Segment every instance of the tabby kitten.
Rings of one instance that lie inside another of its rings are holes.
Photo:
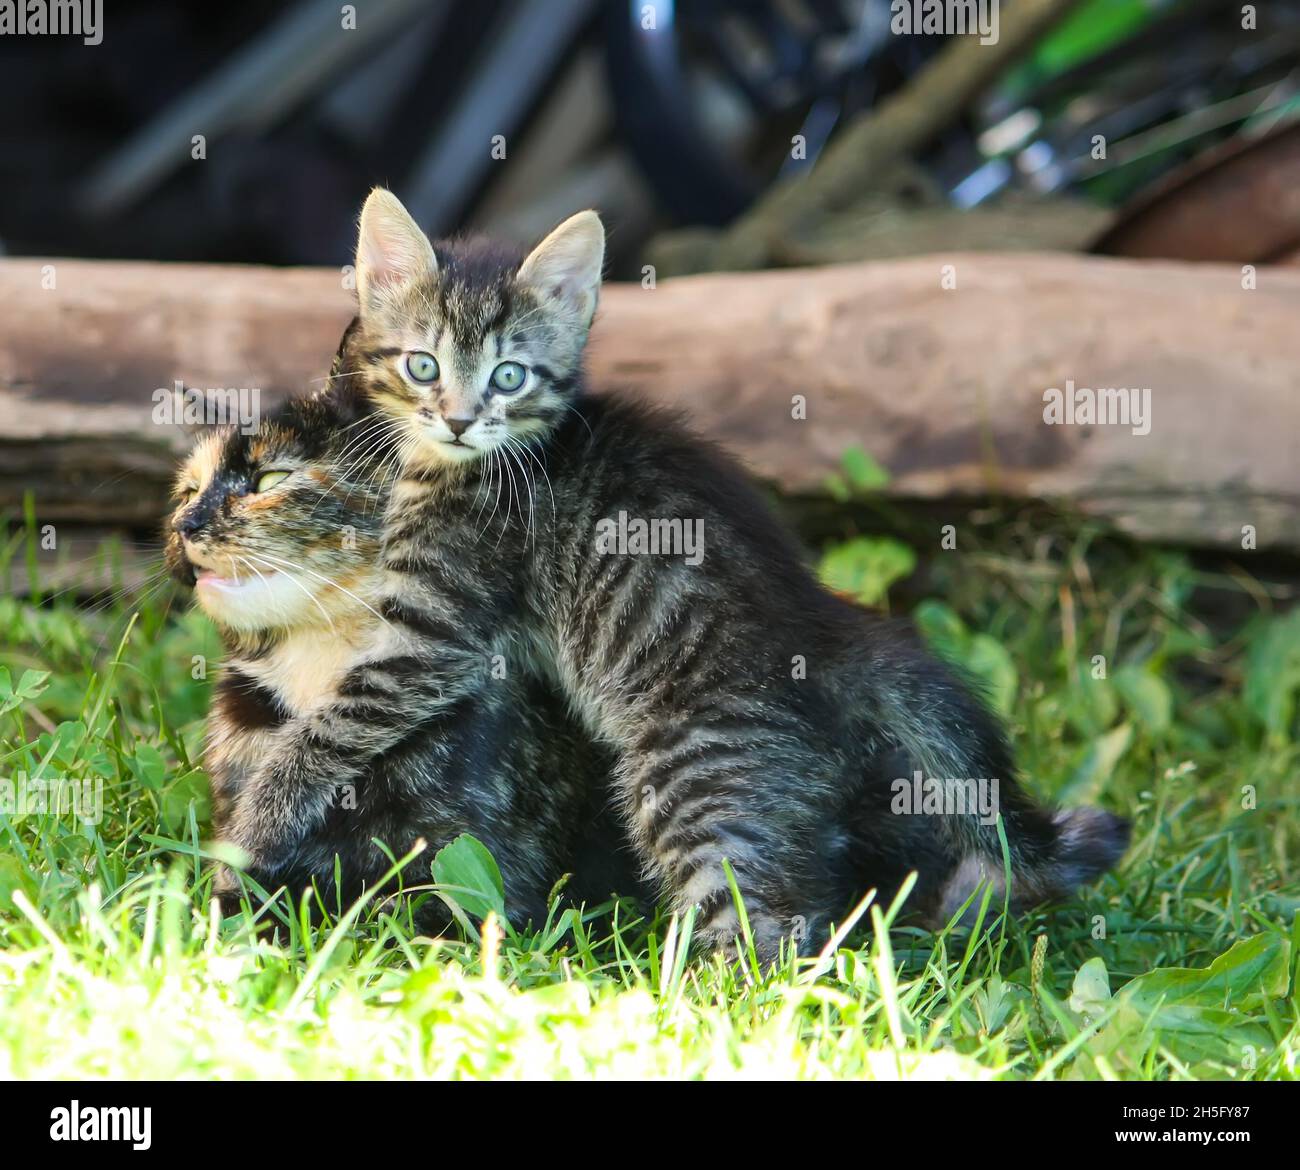
[[[616,888],[636,894],[635,877],[605,805],[611,761],[571,719],[553,692],[522,671],[493,679],[486,657],[475,668],[485,680],[469,706],[454,694],[446,700],[454,717],[431,732],[421,696],[439,687],[435,668],[403,626],[382,617],[378,607],[406,586],[378,565],[385,460],[393,455],[342,387],[289,403],[249,436],[233,430],[204,438],[180,470],[165,556],[174,574],[195,589],[197,603],[219,626],[228,654],[214,690],[205,756],[213,787],[215,833],[250,853],[249,874],[268,889],[282,883],[296,891],[315,884],[328,900],[354,897],[390,867],[380,841],[399,857],[422,837],[435,849],[465,830],[484,840],[501,866],[512,919],[541,918],[549,889],[566,870],[578,870],[569,892],[582,899],[601,900]],[[301,740],[325,764],[314,773],[267,774]],[[259,826],[287,820],[294,828],[274,851],[259,850]],[[215,885],[228,909],[236,899],[234,874],[220,868]],[[426,927],[446,925],[440,902],[424,901]],[[344,884],[335,889],[335,855]]]
[[[481,240],[431,244],[394,196],[380,188],[363,208],[357,257],[360,322],[344,347],[344,371],[386,421],[403,466],[387,507],[383,557],[387,570],[421,580],[425,591],[384,608],[385,618],[421,641],[462,697],[474,690],[473,670],[489,646],[548,672],[591,732],[618,752],[614,790],[642,866],[681,911],[694,905],[705,943],[727,945],[739,929],[726,866],[733,870],[760,956],[771,960],[788,936],[804,947],[824,936],[828,921],[871,886],[892,889],[911,868],[921,873],[913,905],[942,922],[984,878],[997,885],[1004,866],[996,824],[977,815],[899,815],[892,811],[895,778],[994,782],[1011,855],[1012,895],[1019,906],[1058,897],[1107,870],[1127,847],[1127,823],[1098,809],[1048,812],[1019,787],[1004,734],[977,698],[907,633],[825,592],[734,463],[672,419],[617,399],[592,399],[583,394],[582,353],[599,294],[604,229],[593,211],[574,215],[526,256]],[[642,522],[703,537],[702,557],[649,552],[610,536]]]

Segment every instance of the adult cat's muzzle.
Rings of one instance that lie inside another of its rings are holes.
[[[197,571],[184,548],[182,541],[173,532],[168,534],[164,549],[163,559],[166,572],[181,585],[191,588],[195,585]]]

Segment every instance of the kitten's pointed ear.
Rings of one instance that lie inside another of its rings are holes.
[[[369,195],[362,209],[356,258],[356,282],[361,313],[363,317],[388,293],[417,279],[436,275],[437,263],[429,240],[394,194],[377,186]]]
[[[596,212],[588,210],[577,213],[558,226],[527,257],[518,272],[519,280],[562,302],[578,315],[584,328],[590,325],[597,303],[604,257],[604,227]]]

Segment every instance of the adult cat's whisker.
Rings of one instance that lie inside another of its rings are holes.
[[[283,566],[280,571],[286,571],[286,568],[293,568],[305,573],[351,598],[370,612],[385,625],[391,627],[391,623],[377,610],[353,592],[327,576],[303,565],[294,565],[290,562],[281,560],[271,554],[264,552],[258,555],[261,560]]]
[[[314,595],[297,579],[293,573],[284,568],[272,565],[262,556],[255,554],[249,554],[256,559],[262,560],[268,569],[279,572],[305,595],[316,607],[321,613],[332,633],[335,628],[329,614]],[[236,560],[243,560],[265,584],[269,584],[266,579],[252,562],[243,557],[237,557]]]
[[[165,583],[168,576],[166,568],[160,568],[147,574],[137,582],[123,584],[109,591],[107,596],[90,606],[85,607],[82,612],[89,614],[94,614],[126,598],[134,591],[144,590],[147,585]],[[52,593],[42,593],[42,602],[49,603],[84,588],[85,580],[79,580],[74,583]],[[89,561],[74,562],[70,561],[54,567],[59,568],[77,567]]]

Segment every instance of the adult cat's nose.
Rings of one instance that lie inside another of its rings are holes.
[[[186,538],[192,537],[203,525],[203,518],[199,516],[196,509],[187,509],[173,520],[173,528],[176,533]]]
[[[458,439],[473,422],[474,418],[462,418],[446,417],[444,421]]]

